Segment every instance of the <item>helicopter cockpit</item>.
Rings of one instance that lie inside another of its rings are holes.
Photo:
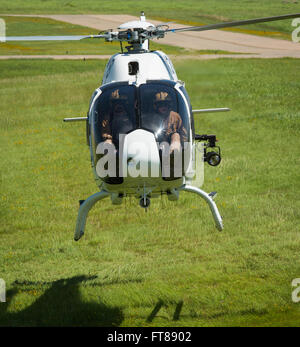
[[[118,155],[124,137],[137,129],[141,129],[148,133],[153,133],[159,150],[161,145],[165,144],[169,145],[171,151],[184,149],[189,152],[191,137],[191,117],[190,106],[186,91],[182,85],[169,81],[163,81],[149,81],[138,86],[124,82],[120,82],[101,87],[100,91],[94,98],[89,115],[89,119],[92,142],[93,156],[96,162],[101,158],[101,154],[97,154],[97,146],[101,143],[105,143],[114,145],[115,151]]]

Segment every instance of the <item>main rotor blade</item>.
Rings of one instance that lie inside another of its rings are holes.
[[[173,29],[166,30],[166,32],[173,32],[194,31],[203,31],[217,29],[226,28],[245,25],[272,21],[288,19],[293,18],[300,18],[300,13],[295,13],[297,14],[292,14],[277,16],[261,18],[246,20],[237,21],[221,23],[213,24],[209,25],[197,26],[183,28]]]
[[[91,38],[104,38],[107,36],[103,35],[72,35],[70,36],[18,36],[4,37],[5,41],[65,41],[69,40],[73,41]]]

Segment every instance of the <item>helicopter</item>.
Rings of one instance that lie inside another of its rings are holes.
[[[86,117],[64,118],[65,122],[85,121],[86,125],[86,138],[90,151],[92,167],[96,183],[100,191],[83,200],[79,200],[80,205],[75,229],[74,240],[78,241],[84,234],[88,213],[97,202],[107,197],[111,198],[112,205],[120,205],[126,197],[133,196],[137,198],[141,207],[147,211],[151,200],[166,194],[170,201],[177,201],[181,191],[194,193],[204,199],[211,211],[217,230],[223,230],[223,221],[215,201],[216,192],[207,193],[199,187],[203,184],[203,166],[205,162],[212,166],[218,166],[221,161],[221,149],[216,144],[216,135],[196,134],[194,124],[194,114],[231,111],[227,107],[208,109],[193,109],[183,81],[179,80],[170,58],[161,51],[152,51],[149,47],[149,40],[164,38],[166,34],[188,31],[204,31],[300,17],[300,13],[206,25],[171,29],[168,24],[163,23],[156,26],[146,20],[145,14],[141,11],[140,20],[128,22],[120,25],[117,31],[110,30],[96,35],[6,37],[5,41],[45,41],[95,39],[103,39],[107,42],[119,42],[121,51],[110,58],[106,66],[101,84],[92,95]],[[124,51],[123,42],[128,43]]]

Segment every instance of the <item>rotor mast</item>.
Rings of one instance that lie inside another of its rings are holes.
[[[133,21],[127,22],[119,26],[118,29],[123,29],[127,30],[127,42],[131,45],[126,47],[129,51],[134,52],[149,51],[149,40],[147,37],[147,35],[143,35],[144,32],[148,30],[155,29],[155,26],[151,23],[147,22],[145,16],[144,11],[141,11],[140,20],[138,21]]]
[[[149,41],[148,39],[143,42],[145,43],[142,43],[141,49],[148,51],[149,49]],[[142,22],[146,22],[146,18],[144,13],[143,11],[141,12],[140,21]]]

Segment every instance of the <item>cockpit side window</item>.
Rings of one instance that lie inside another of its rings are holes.
[[[190,98],[185,88],[183,86],[181,87],[180,88],[180,89],[183,93],[188,103],[191,117],[190,121],[191,123],[192,134],[193,140],[195,136],[194,119],[192,111],[192,107],[191,103]]]

